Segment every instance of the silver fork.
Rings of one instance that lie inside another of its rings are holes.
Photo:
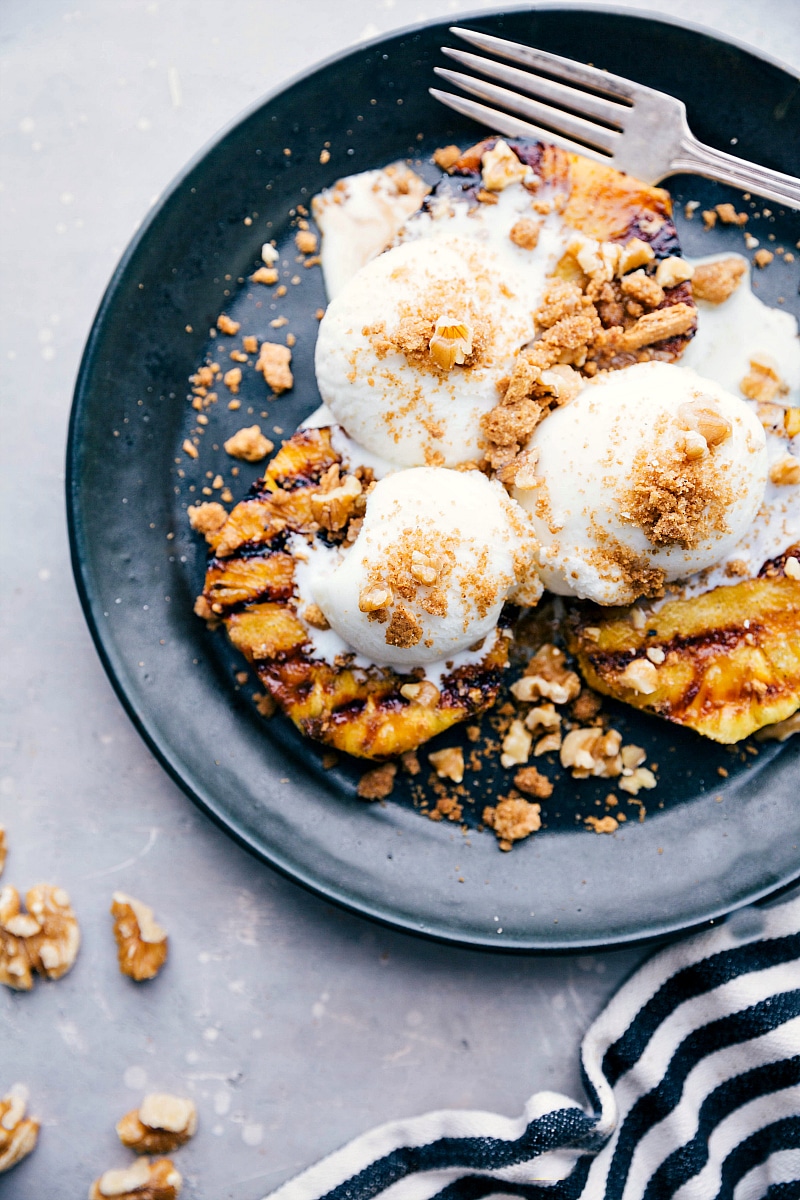
[[[742,188],[794,208],[800,208],[800,179],[746,161],[702,144],[691,134],[682,100],[607,72],[538,49],[458,27],[451,27],[451,32],[481,50],[556,78],[551,78],[460,50],[443,46],[442,52],[460,64],[508,87],[436,66],[435,73],[468,93],[501,106],[496,108],[431,87],[430,94],[456,111],[490,127],[493,131],[512,137],[535,137],[607,164],[654,185],[675,172],[691,172]]]

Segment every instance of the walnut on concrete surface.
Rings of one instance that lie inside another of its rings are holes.
[[[160,1092],[146,1095],[138,1110],[131,1110],[116,1124],[116,1130],[122,1143],[139,1154],[164,1154],[169,1153],[185,1143],[194,1135],[197,1125],[197,1112],[193,1101]]]
[[[112,898],[111,913],[114,918],[114,934],[117,942],[120,971],[137,982],[154,978],[166,961],[168,952],[168,940],[166,931],[155,922],[152,909],[135,899],[117,891]]]
[[[24,1088],[14,1086],[0,1101],[0,1173],[6,1172],[33,1151],[38,1138],[39,1122],[25,1116],[26,1104],[26,1093]]]
[[[47,885],[39,885],[26,893],[27,912],[23,911],[18,890],[9,885],[0,890],[0,982],[16,990],[30,990],[33,984],[33,973],[37,972],[51,979],[60,979],[73,966],[80,944],[80,933],[77,919],[70,905],[68,894],[63,889]]]
[[[112,1197],[116,1200],[175,1200],[181,1191],[182,1177],[169,1158],[160,1158],[152,1161],[142,1157],[127,1168],[108,1170],[91,1185],[88,1195],[89,1200],[105,1200]]]

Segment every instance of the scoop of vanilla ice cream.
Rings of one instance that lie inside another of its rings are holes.
[[[420,237],[392,248],[362,268],[332,300],[320,324],[315,359],[316,376],[322,398],[351,437],[372,452],[400,466],[452,466],[480,458],[481,416],[497,403],[496,381],[510,372],[516,351],[534,336],[532,298],[511,282],[499,255],[490,244],[477,239]],[[446,352],[448,331],[456,330],[455,360],[435,356],[430,344],[435,335]]]
[[[748,530],[762,504],[767,476],[767,454],[764,430],[750,406],[715,383],[673,363],[649,362],[602,375],[587,385],[572,402],[548,415],[538,427],[527,448],[537,453],[536,486],[512,493],[529,514],[538,540],[537,573],[548,589],[609,605],[632,603],[638,596],[656,594],[664,584],[718,564]]]
[[[480,642],[495,626],[508,593],[529,567],[534,545],[527,518],[499,484],[476,472],[458,472],[440,468],[414,468],[393,474],[378,482],[368,497],[365,519],[354,544],[334,570],[311,580],[312,595],[332,627],[354,650],[380,665],[410,668],[446,659]]]

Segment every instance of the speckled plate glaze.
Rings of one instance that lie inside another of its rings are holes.
[[[221,633],[211,634],[191,611],[204,572],[205,548],[188,528],[185,510],[215,469],[232,482],[222,441],[245,422],[289,432],[319,403],[312,369],[317,307],[325,304],[321,275],[295,265],[289,212],[339,176],[403,158],[426,159],[438,145],[475,141],[482,131],[439,106],[427,93],[441,45],[452,40],[445,22],[404,31],[326,63],[262,101],[222,133],[172,184],[128,248],[104,296],[86,348],[76,388],[69,438],[67,492],[74,571],[88,622],[108,674],[142,737],[188,795],[233,836],[279,871],[338,904],[409,932],[476,947],[526,951],[610,946],[674,934],[770,894],[800,876],[800,806],[796,801],[800,744],[761,744],[758,755],[726,749],[609,703],[613,724],[659,763],[659,788],[646,796],[647,820],[630,819],[613,837],[588,833],[579,820],[607,790],[600,781],[561,780],[541,833],[503,855],[493,837],[420,816],[402,784],[386,804],[365,804],[354,795],[361,768],[348,761],[324,772],[319,748],[303,740],[282,716],[265,723],[235,675],[244,668]],[[723,149],[737,139],[737,153],[784,171],[800,173],[797,138],[800,83],[781,66],[696,30],[615,11],[539,8],[460,20],[464,24],[596,64],[684,98],[696,136]],[[214,405],[196,463],[180,453],[193,424],[186,379],[218,341],[207,333],[221,310],[242,321],[242,334],[268,335],[270,321],[283,314],[296,337],[294,392],[267,405],[260,377],[246,375],[238,414]],[[682,204],[692,198],[707,206],[741,196],[695,177],[670,180],[685,253],[741,248],[741,234],[681,220]],[[286,263],[288,290],[283,300],[243,282],[258,264],[260,245],[274,236]],[[778,260],[756,280],[763,299],[798,311],[796,267]],[[468,824],[510,779],[486,770],[472,777],[474,804],[465,806]],[[758,227],[789,247],[800,238],[800,216],[775,210]],[[242,496],[258,470],[242,464],[235,495]]]

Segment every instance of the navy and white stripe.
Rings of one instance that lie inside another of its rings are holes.
[[[486,1112],[442,1111],[377,1127],[282,1186],[269,1200],[480,1200],[494,1194],[553,1200],[800,1200],[800,898],[764,911],[748,910],[713,930],[690,938],[655,955],[626,982],[586,1034],[580,1053],[589,1108],[554,1092],[537,1093],[517,1120]]]

